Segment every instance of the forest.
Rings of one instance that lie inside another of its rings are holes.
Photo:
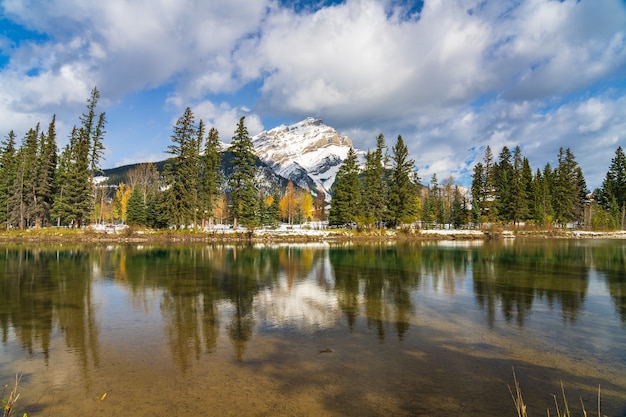
[[[105,112],[96,112],[100,93],[95,87],[87,101],[86,109],[71,132],[68,143],[62,150],[58,149],[54,115],[45,130],[37,123],[19,142],[11,130],[0,144],[0,223],[6,230],[51,227],[82,227],[117,223],[159,229],[197,228],[208,231],[218,224],[255,228],[326,220],[330,226],[358,228],[475,228],[488,225],[508,227],[572,227],[595,230],[617,230],[626,228],[626,157],[621,146],[617,148],[600,188],[588,191],[583,173],[571,149],[560,149],[555,168],[548,164],[534,172],[519,146],[511,150],[505,145],[496,158],[489,146],[485,149],[483,160],[474,166],[470,191],[456,184],[452,176],[440,182],[435,173],[424,186],[400,134],[389,153],[383,133],[378,136],[375,150],[367,152],[364,164],[360,165],[354,148],[340,167],[331,192],[330,205],[321,189],[313,193],[297,187],[290,181],[284,186],[269,189],[259,183],[258,162],[243,116],[238,122],[228,151],[221,150],[218,130],[205,126],[188,107],[175,124],[167,151],[170,155],[161,170],[153,163],[140,163],[127,173],[125,180],[112,184],[101,181],[106,121]]]

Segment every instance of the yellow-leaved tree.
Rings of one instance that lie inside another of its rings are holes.
[[[132,193],[131,187],[123,183],[119,184],[117,191],[116,189],[114,204],[115,208],[115,217],[125,224],[127,213],[128,201]]]

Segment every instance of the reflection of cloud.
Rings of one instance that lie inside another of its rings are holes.
[[[327,291],[324,287],[325,283],[315,282],[315,269],[326,267],[318,265],[312,272],[306,280],[298,281],[289,286],[286,277],[282,277],[277,286],[263,290],[255,298],[255,316],[259,318],[270,328],[279,328],[294,327],[303,331],[310,331],[321,328],[333,327],[340,315],[340,309],[336,297],[333,292]],[[326,274],[327,278],[332,275]]]

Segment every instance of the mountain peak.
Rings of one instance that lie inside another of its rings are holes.
[[[282,125],[260,133],[252,138],[255,151],[259,158],[269,164],[279,175],[292,180],[295,184],[304,188],[320,188],[328,195],[339,166],[346,158],[349,150],[352,146],[352,141],[347,136],[341,135],[333,128],[324,124],[322,120],[311,117],[307,117],[306,119],[288,126]]]

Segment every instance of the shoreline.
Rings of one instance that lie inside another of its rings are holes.
[[[127,229],[115,232],[104,232],[87,229],[63,229],[45,228],[16,231],[8,231],[0,232],[0,243],[92,243],[277,243],[350,242],[382,242],[459,240],[459,241],[539,238],[550,239],[626,239],[626,231],[603,232],[597,231],[567,230],[518,231],[502,230],[419,230],[415,231],[393,230],[377,230],[359,231],[344,229],[323,229],[319,230],[301,229],[294,230],[276,229],[266,229],[256,230],[252,233],[245,231],[221,231],[171,230]]]

